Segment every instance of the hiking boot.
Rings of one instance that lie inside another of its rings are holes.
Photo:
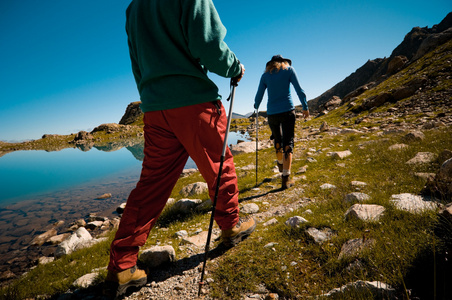
[[[233,228],[226,230],[222,230],[221,237],[223,244],[228,247],[234,247],[240,242],[248,237],[254,230],[256,226],[256,223],[253,217],[240,217],[238,222]]]
[[[147,282],[147,276],[144,270],[139,269],[135,266],[120,272],[113,272],[109,270],[104,284],[103,293],[106,296],[113,298],[115,298],[125,293],[128,287],[139,287],[144,286]]]
[[[282,187],[281,187],[283,190],[288,188],[294,185],[294,181],[290,179],[290,176],[288,175],[284,176],[283,174],[282,179]]]

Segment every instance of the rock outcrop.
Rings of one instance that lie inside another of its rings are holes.
[[[125,113],[119,122],[119,124],[124,125],[130,125],[134,123],[138,120],[143,117],[143,114],[140,107],[141,101],[136,101],[138,102],[133,102],[128,105]]]

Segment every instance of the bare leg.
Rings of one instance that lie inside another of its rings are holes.
[[[292,153],[287,153],[287,152],[283,155],[281,152],[281,156],[283,156],[283,170],[290,173],[291,167],[292,157]],[[287,151],[291,148],[288,146],[286,146],[285,150]]]

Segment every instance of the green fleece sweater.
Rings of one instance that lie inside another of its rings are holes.
[[[133,0],[126,11],[126,29],[133,72],[142,103],[141,108],[143,112],[170,109],[222,99],[218,92],[218,87],[207,77],[207,71],[213,72],[223,77],[231,78],[239,75],[241,71],[240,63],[233,52],[229,49],[224,40],[226,29],[221,22],[220,18],[211,0]]]

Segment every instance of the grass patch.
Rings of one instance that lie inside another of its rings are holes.
[[[390,145],[400,142],[397,135],[381,141],[363,142],[359,136],[325,137],[321,141],[311,142],[306,146],[321,149],[316,143],[331,145],[336,150],[350,149],[354,155],[339,161],[329,156],[323,150],[315,156],[317,163],[308,164],[307,180],[303,182],[304,192],[303,197],[314,199],[313,203],[289,215],[278,218],[278,225],[259,229],[243,245],[226,254],[219,263],[212,267],[215,281],[213,295],[220,299],[241,299],[242,295],[248,292],[257,292],[261,286],[288,299],[296,299],[321,294],[335,288],[357,280],[382,281],[396,288],[403,294],[405,289],[417,288],[404,280],[418,259],[426,255],[431,258],[440,242],[433,231],[438,218],[434,211],[421,214],[412,214],[397,210],[389,203],[390,195],[401,193],[418,193],[426,183],[414,176],[414,172],[435,172],[439,167],[438,163],[415,167],[410,166],[405,163],[418,152],[430,151],[439,154],[443,149],[452,149],[452,137],[447,133],[449,129],[445,128],[441,130],[427,132],[425,140],[419,143],[411,144],[407,150],[391,151],[387,149]],[[367,186],[360,189],[372,198],[365,203],[383,205],[386,209],[383,219],[376,222],[345,221],[344,214],[351,204],[345,203],[344,195],[357,190],[350,183],[355,180],[366,182]],[[343,259],[338,258],[342,245],[350,239],[363,238],[375,240],[374,246],[356,256]],[[306,227],[329,228],[336,233],[335,237],[323,244],[313,243],[305,233]],[[309,223],[295,230],[287,228],[283,223],[292,215],[299,215],[308,219]],[[327,182],[336,186],[335,190],[321,190],[318,186]],[[353,295],[353,299],[373,299],[371,294]],[[297,157],[295,165],[306,164],[303,153]],[[305,215],[307,209],[311,210],[313,214]],[[430,274],[433,279],[433,269]]]

